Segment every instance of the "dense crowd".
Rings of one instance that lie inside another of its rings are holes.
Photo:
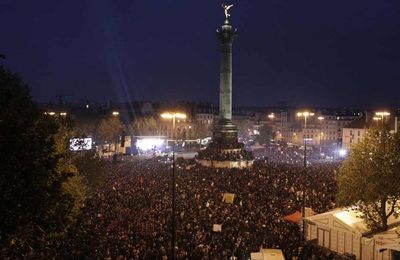
[[[320,165],[309,167],[306,174],[301,167],[294,165],[255,163],[251,169],[211,169],[182,162],[176,166],[176,252],[178,259],[229,259],[232,255],[240,259],[249,259],[251,252],[257,252],[262,248],[281,248],[288,260],[295,256],[301,259],[320,257],[314,259],[338,259],[334,254],[321,256],[322,253],[305,244],[299,224],[284,221],[283,217],[301,209],[302,191],[306,189],[306,204],[316,212],[324,212],[334,206],[334,195],[337,189],[335,178],[336,165]],[[115,259],[166,259],[170,256],[171,224],[171,163],[156,159],[131,159],[116,164],[106,184],[87,200],[82,216],[59,253],[61,257],[76,258],[80,257]],[[222,193],[235,193],[233,204],[224,202]],[[213,224],[221,225],[221,232],[213,232]]]
[[[266,147],[260,148],[253,151],[255,156],[261,158],[265,158],[272,162],[278,163],[293,164],[304,164],[304,147],[289,146],[284,144],[274,144]],[[306,153],[307,164],[314,164],[332,162],[336,161],[337,162],[343,159],[335,153],[335,150],[326,148],[320,149],[319,147],[315,147],[309,146]]]
[[[206,160],[230,161],[251,160],[255,159],[252,153],[246,150],[242,149],[229,150],[222,152],[218,149],[212,148],[207,148],[198,152],[197,159]]]

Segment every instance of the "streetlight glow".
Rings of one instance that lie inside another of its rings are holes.
[[[67,113],[65,112],[60,112],[60,115],[63,116],[67,116]]]
[[[161,116],[164,119],[174,119],[172,118],[181,119],[186,119],[187,117],[187,115],[183,113],[174,113],[164,112],[166,113],[162,113]]]
[[[165,112],[160,115],[161,118],[166,119],[172,120],[172,136],[174,139],[173,141],[172,152],[173,152],[172,157],[172,167],[173,165],[172,172],[172,212],[171,216],[172,224],[172,234],[171,247],[173,252],[172,255],[172,259],[175,259],[175,237],[176,233],[175,210],[175,189],[176,185],[175,174],[175,147],[176,143],[175,132],[175,123],[176,119],[185,119],[187,118],[186,114],[182,113],[173,113]]]
[[[323,116],[319,116],[317,119],[321,121],[325,119],[324,118]]]
[[[390,116],[390,113],[386,111],[382,111],[380,112],[376,112],[375,115],[379,116],[383,116],[381,117],[386,116]]]
[[[390,112],[384,111],[377,111],[379,112],[375,112],[376,117],[377,116],[380,116],[383,124],[384,123],[385,123],[386,120],[385,119],[386,115],[387,117],[390,116]]]
[[[304,158],[303,165],[305,170],[305,174],[307,174],[307,139],[305,134],[305,130],[307,127],[307,118],[314,115],[314,113],[306,111],[302,112],[298,112],[297,115],[299,117],[304,117],[304,128],[303,132],[304,150]],[[305,229],[305,223],[304,219],[305,215],[305,191],[303,188],[302,201],[302,209],[303,227],[303,232]]]
[[[114,116],[118,116],[119,114],[119,112],[117,111],[113,111],[112,114]]]
[[[297,115],[299,117],[305,117],[314,116],[314,113],[312,112],[305,111],[303,112],[298,112]]]
[[[270,119],[274,119],[275,117],[274,113],[272,113],[268,115],[269,120]]]

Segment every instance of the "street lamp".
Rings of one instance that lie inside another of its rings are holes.
[[[273,113],[272,113],[268,115],[268,118],[272,120],[273,119],[275,118],[275,114]]]
[[[115,143],[115,152],[112,158],[112,162],[115,163],[117,163],[117,159],[119,151],[119,147],[117,146],[120,146],[118,138],[117,139]],[[119,116],[119,112],[117,111],[112,111],[112,116],[115,117]],[[122,139],[122,134],[121,137]]]
[[[385,118],[386,116],[390,116],[390,113],[386,111],[377,111],[379,112],[375,112],[375,113],[376,116],[380,116],[382,119],[382,123],[385,123]]]
[[[318,118],[317,118],[320,122],[320,132],[319,136],[320,138],[319,142],[320,148],[320,154],[322,151],[322,142],[321,144],[322,140],[322,134],[323,136],[322,127],[322,122],[325,118],[322,116],[318,116]]]
[[[304,117],[304,129],[308,128],[307,127],[307,118],[315,115],[314,114],[314,113],[306,111],[304,112],[298,112],[297,115],[299,117]],[[303,134],[304,146],[304,166],[306,169],[306,163],[307,165],[306,158],[307,153],[306,150],[306,145],[305,130]]]
[[[307,118],[315,115],[314,114],[314,113],[306,111],[302,112],[298,112],[297,115],[299,117],[304,117],[304,129],[308,128],[307,127]],[[305,188],[305,184],[303,187],[302,209],[303,227],[303,232],[305,236],[305,220],[304,222],[305,214],[305,195],[306,191]],[[307,174],[307,158],[306,160],[307,152],[307,148],[306,144],[307,144],[305,136],[305,130],[303,134],[304,146],[304,169],[306,176]]]
[[[175,238],[176,234],[175,215],[175,151],[174,146],[175,148],[176,138],[175,140],[174,138],[172,152],[173,150],[173,158],[172,162],[173,166],[172,177],[172,215],[171,217],[172,227],[171,252],[171,258],[175,260]],[[176,135],[175,134],[175,123],[176,119],[185,119],[187,118],[186,114],[182,113],[171,113],[168,112],[160,114],[161,118],[171,120],[172,118],[172,136]]]
[[[183,113],[174,113],[166,112],[161,114],[161,118],[166,119],[172,119],[172,135],[173,139],[175,135],[175,125],[176,119],[186,119],[187,117],[187,115]]]

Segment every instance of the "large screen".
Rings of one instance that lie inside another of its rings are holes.
[[[92,138],[73,138],[71,139],[70,140],[70,150],[73,151],[91,150],[92,148]]]

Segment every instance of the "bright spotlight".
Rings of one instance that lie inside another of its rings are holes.
[[[340,157],[345,157],[347,154],[347,150],[345,149],[340,149],[339,148],[338,153]]]
[[[165,140],[164,139],[152,138],[147,138],[143,139],[138,139],[137,142],[137,148],[143,151],[146,151],[154,149],[160,149],[165,144]]]

